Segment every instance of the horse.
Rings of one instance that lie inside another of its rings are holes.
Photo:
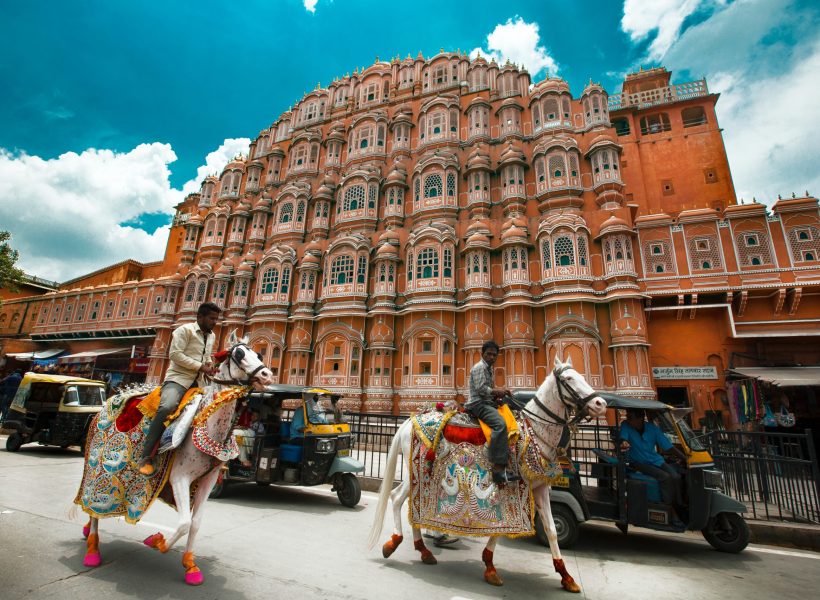
[[[519,423],[523,422],[522,435],[531,430],[529,443],[534,444],[544,464],[555,464],[558,446],[565,428],[585,417],[598,417],[605,413],[606,403],[572,367],[571,358],[564,364],[556,357],[553,370],[546,378],[532,399],[520,410]],[[399,452],[405,457],[410,473],[411,438],[414,434],[413,417],[402,424],[393,438],[388,455],[369,541],[371,550],[376,544],[382,531],[388,497],[393,502],[394,534],[382,547],[383,558],[388,558],[403,540],[401,514],[403,505],[411,491],[411,477],[392,490]],[[560,574],[563,589],[575,593],[580,592],[580,587],[567,571],[558,544],[556,528],[553,521],[550,503],[550,486],[547,480],[527,477],[527,471],[522,468],[522,475],[532,490],[533,498],[547,535],[555,569]],[[490,536],[481,556],[485,565],[484,580],[491,585],[502,585],[503,581],[493,564],[493,556],[499,535]],[[424,544],[420,526],[411,522],[415,549],[421,553],[422,563],[430,565],[438,562]],[[478,495],[492,493],[494,489],[485,489],[480,492],[473,488],[471,503],[482,500]],[[571,412],[576,412],[575,418],[571,417]],[[440,483],[446,489],[446,481]]]
[[[179,516],[177,528],[167,542],[161,532],[144,539],[144,544],[166,554],[182,536],[187,535],[187,545],[182,561],[185,571],[185,584],[200,585],[205,580],[194,559],[193,545],[202,520],[205,504],[218,477],[222,464],[230,458],[237,445],[231,436],[238,401],[246,396],[251,386],[258,389],[273,382],[272,372],[263,364],[260,356],[249,348],[247,338],[238,339],[234,330],[228,337],[228,349],[216,355],[220,363],[217,371],[203,391],[202,402],[191,430],[170,458],[160,455],[157,461],[170,461],[170,473],[166,467],[157,469],[153,476],[146,477],[138,473],[135,456],[128,456],[122,444],[113,449],[92,447],[100,416],[109,414],[110,406],[116,397],[112,397],[99,415],[91,422],[86,451],[83,481],[74,503],[91,516],[83,530],[87,547],[83,563],[87,567],[98,567],[102,562],[99,546],[99,518],[123,514],[122,504],[127,504],[126,520],[135,524],[159,494],[177,509]],[[132,437],[135,441],[130,453],[137,455],[148,424],[139,412],[131,411],[138,416],[131,418]],[[126,495],[115,514],[105,514],[104,500],[111,497],[109,486],[112,480],[117,487],[132,482],[125,493],[119,488],[120,497]],[[85,482],[90,473],[99,473],[100,468],[115,470],[117,476],[100,484]],[[146,501],[145,490],[151,478],[157,478],[155,493]],[[136,402],[145,395],[132,392],[130,402]],[[99,429],[117,427],[119,423],[100,424]],[[127,409],[123,408],[115,413],[121,415]],[[104,442],[110,438],[101,436],[99,441]],[[137,512],[133,505],[139,505],[141,511]],[[173,496],[167,494],[169,485]]]

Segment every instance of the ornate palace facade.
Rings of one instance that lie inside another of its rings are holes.
[[[522,68],[445,52],[432,57],[380,62],[308,94],[251,143],[247,157],[238,157],[178,206],[164,261],[145,265],[130,261],[68,283],[44,297],[7,302],[0,310],[0,334],[6,337],[7,351],[63,344],[73,350],[144,342],[150,359],[148,379],[159,382],[166,366],[169,335],[177,324],[194,319],[196,307],[206,299],[225,307],[219,334],[223,339],[232,328],[246,334],[282,383],[319,385],[343,392],[349,407],[376,412],[406,412],[424,403],[466,395],[467,375],[485,340],[495,339],[503,349],[497,367],[498,384],[533,389],[547,376],[554,356],[569,357],[595,388],[652,398],[672,383],[700,413],[725,401],[723,374],[738,353],[771,362],[820,363],[816,341],[820,319],[820,228],[816,198],[777,200],[769,211],[763,204],[737,204],[715,109],[718,95],[709,93],[705,81],[673,85],[665,68],[627,75],[621,93],[611,96],[594,82],[574,96],[565,80],[549,78],[534,84]],[[716,377],[665,379],[673,366],[704,367]]]

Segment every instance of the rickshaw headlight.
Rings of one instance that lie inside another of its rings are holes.
[[[714,470],[704,470],[704,486],[707,488],[722,490],[724,489],[724,479],[722,471]]]
[[[319,453],[331,453],[335,451],[336,441],[335,439],[331,438],[329,439],[321,439],[317,441],[316,451]]]

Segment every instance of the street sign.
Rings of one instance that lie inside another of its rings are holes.
[[[713,366],[700,366],[696,367],[652,367],[653,379],[679,380],[694,379],[718,379],[717,369]]]

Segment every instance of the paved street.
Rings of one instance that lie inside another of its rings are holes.
[[[82,520],[70,521],[69,510],[81,475],[82,459],[79,451],[26,446],[16,455],[0,449],[0,597],[5,599],[78,598],[86,599],[131,597],[144,598],[250,599],[261,598],[399,598],[450,599],[571,597],[560,589],[559,577],[552,570],[547,550],[532,540],[501,541],[496,553],[496,565],[506,584],[496,589],[482,582],[481,541],[466,539],[450,549],[432,549],[441,562],[436,566],[423,566],[407,540],[389,561],[364,546],[372,518],[376,495],[365,492],[360,506],[354,510],[343,508],[328,488],[284,488],[243,485],[231,488],[227,497],[209,502],[196,550],[206,581],[200,589],[184,586],[180,544],[165,556],[144,547],[139,541],[155,531],[171,532],[176,516],[167,506],[158,503],[137,527],[116,519],[100,523],[102,566],[91,571],[83,567]],[[667,536],[644,531],[624,536],[608,525],[586,525],[576,548],[566,551],[567,566],[583,588],[582,597],[594,599],[719,599],[792,598],[806,600],[820,584],[820,554],[753,545],[740,555],[719,554],[697,535]],[[0,435],[0,447],[5,448],[5,438]]]

